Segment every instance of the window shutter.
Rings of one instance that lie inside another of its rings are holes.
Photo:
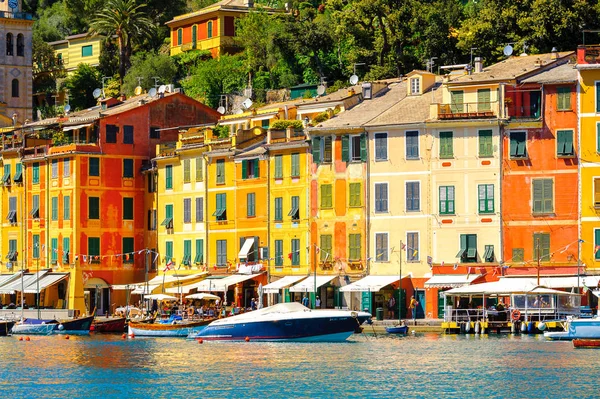
[[[282,155],[276,155],[275,158],[275,178],[281,178],[283,177],[282,168]]]
[[[551,179],[544,179],[543,182],[543,197],[544,195],[543,201],[544,199],[543,210],[545,212],[552,212],[553,210],[553,180]]]
[[[341,137],[342,149],[342,161],[345,162],[349,162],[349,136],[345,135]]]
[[[257,157],[254,161],[255,168],[254,169],[254,176],[255,178],[259,178],[260,176],[259,164],[259,160]]]
[[[541,180],[533,180],[533,212],[542,212],[542,195],[543,185]]]
[[[365,134],[361,134],[360,139],[360,147],[361,161],[366,163],[368,154],[367,151],[367,143],[366,136]]]
[[[468,247],[467,242],[467,235],[463,234],[461,234],[460,237],[460,249],[462,250],[464,249],[465,251]]]
[[[312,140],[312,148],[313,162],[317,164],[317,165],[322,162],[321,155],[321,137],[313,137]]]
[[[571,131],[565,131],[565,155],[573,155],[573,132]]]
[[[595,85],[596,93],[596,112],[600,112],[600,83],[596,83]]]
[[[557,154],[560,155],[564,155],[565,151],[565,131],[558,131],[557,134]]]
[[[247,161],[245,160],[243,161],[242,162],[242,179],[247,179]]]

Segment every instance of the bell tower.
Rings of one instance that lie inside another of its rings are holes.
[[[33,22],[32,15],[22,12],[22,0],[0,0],[0,127],[24,124],[26,120],[32,121],[32,87],[33,83],[32,72],[32,34]]]

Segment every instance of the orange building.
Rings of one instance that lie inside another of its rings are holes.
[[[518,80],[516,85],[506,88],[505,104],[510,115],[503,137],[502,193],[503,257],[506,268],[505,274],[535,276],[538,272],[543,275],[576,275],[579,256],[578,247],[578,158],[577,71],[565,58],[554,66]]]

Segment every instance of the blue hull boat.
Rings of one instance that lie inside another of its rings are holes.
[[[385,327],[387,333],[392,334],[406,334],[408,330],[408,326],[406,325],[396,325],[398,326]]]
[[[214,321],[201,331],[187,337],[208,340],[239,341],[245,340],[256,341],[295,341],[318,342],[337,342],[344,341],[354,333],[362,331],[361,324],[372,317],[369,313],[337,310],[311,310],[298,303],[283,303],[269,307],[235,316]]]
[[[544,337],[553,340],[562,340],[585,339],[600,339],[600,318],[577,318],[575,319],[567,319],[564,331],[554,332],[545,332]]]

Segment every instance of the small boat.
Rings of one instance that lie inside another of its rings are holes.
[[[15,321],[4,320],[0,320],[0,336],[8,336],[11,331],[11,330],[15,323]]]
[[[576,348],[600,348],[600,339],[573,339],[573,346]]]
[[[544,332],[544,337],[553,340],[562,340],[585,339],[600,339],[600,319],[596,318],[568,318],[565,324],[564,331],[552,332]]]
[[[102,321],[96,319],[92,325],[91,331],[103,333],[121,333],[125,332],[126,319],[124,316],[119,318],[115,318],[104,320],[100,320]]]
[[[57,327],[59,323],[55,320],[26,319],[24,319],[12,325],[11,334],[47,335],[51,334]]]
[[[89,334],[93,321],[95,316],[90,316],[74,319],[64,320],[59,322],[54,331],[54,333],[65,334],[78,335],[82,335]]]
[[[128,325],[128,335],[131,336],[166,337],[187,337],[191,334],[196,334],[215,319],[208,319],[202,321],[170,324],[156,323],[142,323],[130,321]]]
[[[400,325],[390,326],[386,326],[385,329],[387,333],[392,334],[406,334],[408,330],[408,326],[404,324],[398,324]]]
[[[250,312],[222,319],[215,320],[198,334],[188,337],[206,340],[218,340],[241,341],[245,340],[270,341],[343,342],[357,331],[363,323],[372,317],[369,313],[352,311],[336,310],[312,310],[296,302],[282,303]]]

